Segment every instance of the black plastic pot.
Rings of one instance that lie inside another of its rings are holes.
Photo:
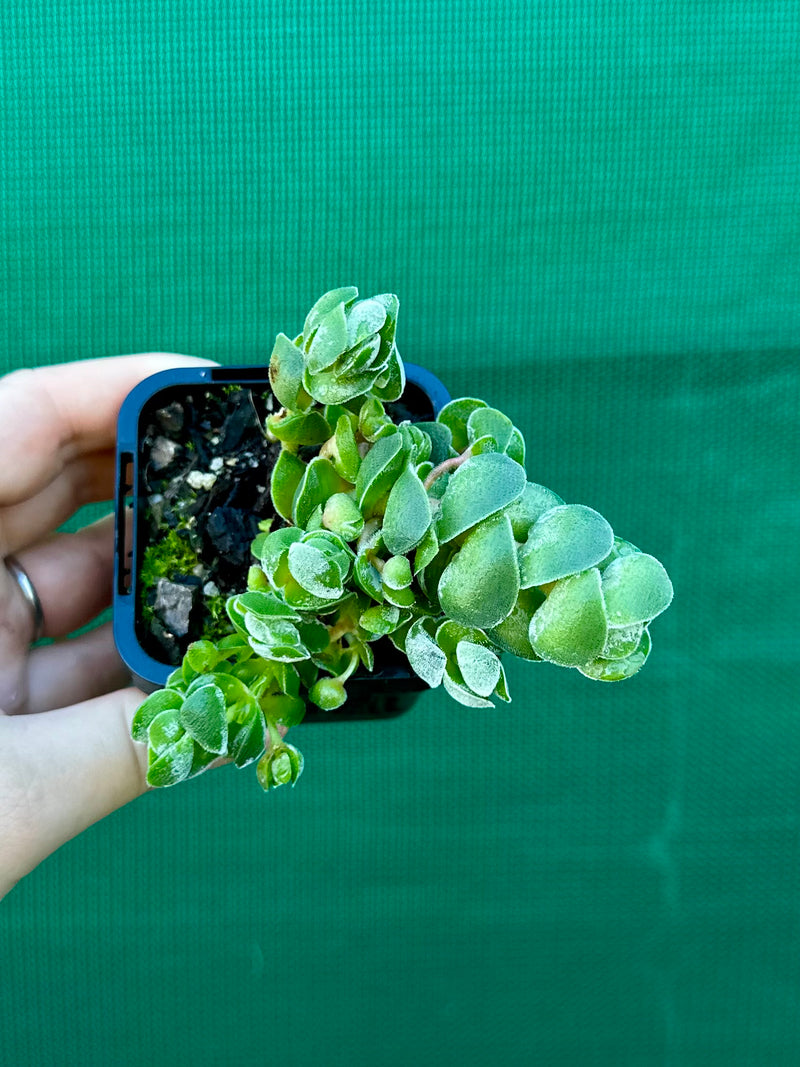
[[[116,560],[113,607],[113,624],[116,646],[135,683],[147,693],[162,687],[175,667],[149,645],[141,622],[141,601],[138,578],[144,553],[151,538],[144,516],[149,497],[146,483],[143,441],[153,412],[194,388],[223,395],[233,387],[269,391],[268,370],[256,367],[211,367],[168,370],[145,379],[126,397],[119,414],[117,443],[116,528]],[[358,672],[348,683],[348,700],[342,708],[328,714],[309,704],[305,721],[332,721],[389,718],[407,711],[426,685],[409,670],[403,656],[384,638],[375,645],[375,672]],[[450,398],[442,383],[423,367],[405,363],[407,383],[402,399],[386,406],[397,419],[408,418],[414,421],[431,421]],[[242,583],[247,575],[243,568]]]

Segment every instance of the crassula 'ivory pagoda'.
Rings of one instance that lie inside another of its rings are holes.
[[[404,653],[412,670],[431,687],[442,685],[457,702],[480,709],[510,699],[500,654],[577,669],[589,679],[609,682],[629,678],[644,665],[650,650],[649,622],[669,606],[673,589],[661,562],[616,536],[608,522],[589,506],[565,503],[553,491],[526,479],[524,436],[502,412],[473,397],[452,400],[429,423],[393,422],[384,405],[401,397],[406,380],[395,342],[398,301],[391,293],[360,300],[354,287],[327,292],[310,310],[299,337],[278,336],[270,360],[270,382],[281,409],[267,419],[266,434],[282,446],[270,482],[272,503],[283,524],[266,523],[252,546],[253,564],[242,578],[243,591],[226,601],[231,633],[219,639],[194,642],[164,688],[148,697],[134,716],[133,738],[149,745],[149,785],[172,785],[224,759],[242,766],[254,762],[263,789],[297,781],[303,757],[281,734],[302,720],[308,701],[329,712],[346,702],[346,682],[356,669],[373,670],[373,643],[385,637]]]

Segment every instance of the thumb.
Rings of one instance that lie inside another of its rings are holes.
[[[129,688],[47,713],[0,717],[0,897],[48,855],[95,822],[146,791],[146,747],[135,743],[129,733],[133,714],[145,696],[139,689]]]

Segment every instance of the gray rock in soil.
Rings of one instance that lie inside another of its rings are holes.
[[[160,578],[157,584],[153,609],[154,613],[168,631],[177,637],[185,636],[189,630],[189,622],[198,586],[173,582],[165,578]]]
[[[163,436],[157,436],[153,442],[150,453],[150,461],[154,470],[159,471],[169,466],[174,460],[180,448],[177,443]]]
[[[166,433],[177,433],[183,428],[184,420],[184,410],[182,405],[178,401],[174,401],[156,412],[156,418],[162,429]]]

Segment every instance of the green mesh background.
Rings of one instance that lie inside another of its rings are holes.
[[[277,330],[294,328],[320,292],[342,283],[401,295],[400,351],[438,373],[454,395],[476,391],[507,412],[529,437],[529,476],[601,511],[621,534],[663,558],[676,584],[675,606],[653,626],[654,655],[642,675],[613,687],[553,667],[510,664],[512,707],[484,716],[432,693],[396,722],[299,728],[308,768],[296,791],[263,797],[251,773],[227,769],[139,801],[72,841],[16,888],[0,908],[0,1062],[7,1065],[400,1065],[526,1064],[630,1067],[781,1067],[800,1063],[800,721],[798,714],[800,235],[800,9],[795,1],[395,0],[391,3],[158,0],[25,0],[0,12],[2,79],[0,369],[149,349],[189,352],[233,363],[265,360]]]

